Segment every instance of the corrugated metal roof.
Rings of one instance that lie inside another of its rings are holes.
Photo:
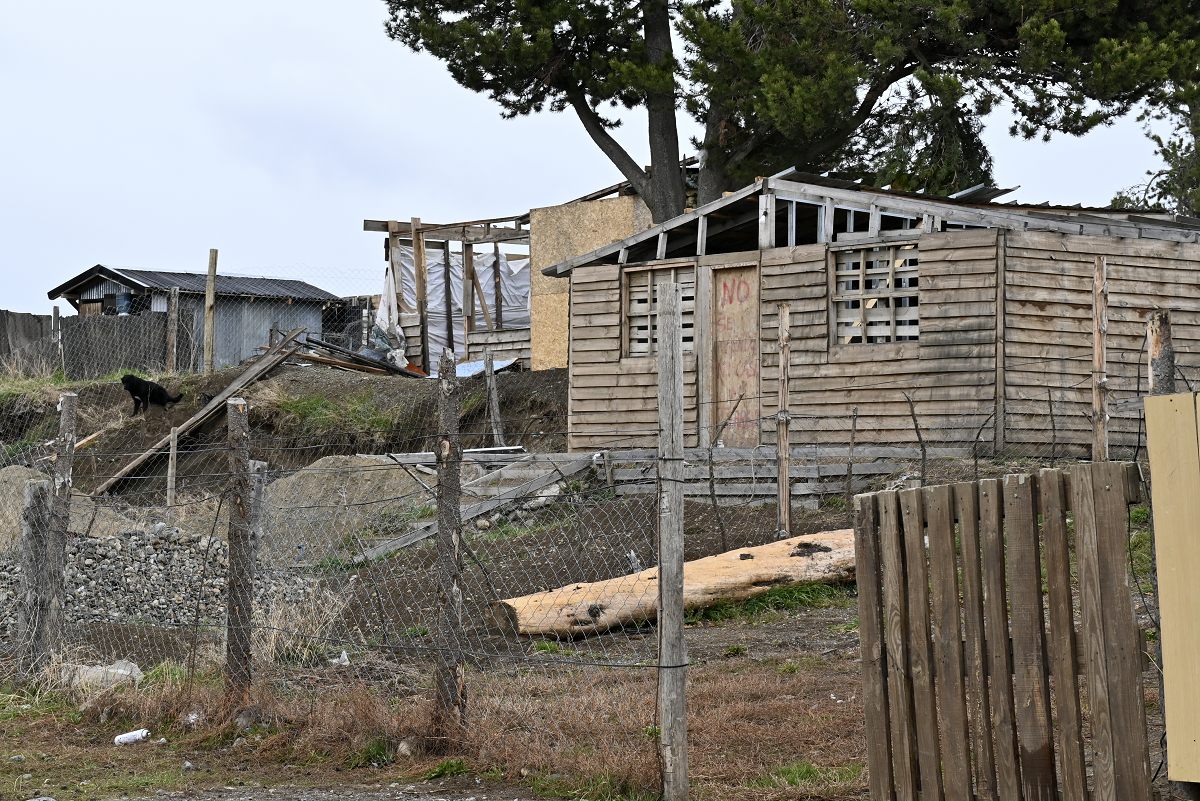
[[[207,275],[203,273],[193,273],[120,268],[97,265],[53,290],[49,294],[52,299],[100,276],[120,281],[124,280],[144,289],[166,291],[177,285],[185,293],[204,293],[206,289]],[[217,274],[215,282],[215,287],[217,295],[325,301],[341,299],[337,296],[303,281],[288,279]]]

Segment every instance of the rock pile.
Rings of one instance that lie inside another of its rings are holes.
[[[193,625],[199,616],[200,625],[222,623],[225,613],[224,597],[228,564],[228,545],[219,538],[206,535],[197,536],[160,523],[147,530],[123,530],[114,535],[95,537],[72,536],[67,543],[65,578],[65,615],[68,623],[108,622],[113,623],[150,623],[170,626]],[[301,571],[259,570],[255,579],[255,604],[264,609],[276,602],[300,603],[311,596],[318,579]],[[0,561],[0,638],[9,639],[15,631],[17,597],[20,590],[20,549],[11,549]]]

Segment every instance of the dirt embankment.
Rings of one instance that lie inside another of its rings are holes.
[[[250,458],[266,461],[275,469],[295,470],[327,456],[431,450],[437,431],[437,382],[309,367],[284,367],[241,393],[250,403],[251,425],[256,434]],[[68,387],[79,395],[79,439],[100,431],[105,432],[78,453],[74,473],[75,485],[86,493],[191,417],[240,373],[237,368],[207,374],[161,379],[161,383],[184,398],[170,408],[152,407],[147,414],[131,417],[132,401],[118,382],[95,382]],[[565,450],[567,372],[563,370],[498,374],[501,412],[507,443],[542,452]],[[44,469],[45,443],[53,437],[58,420],[57,399],[66,387],[46,386],[33,391],[0,396],[0,453],[6,463]],[[178,470],[179,492],[205,491],[227,471],[224,416],[219,415],[181,438]],[[460,429],[465,449],[494,445],[483,376],[463,379],[460,392]],[[133,478],[115,487],[116,493],[161,504],[167,461],[165,455],[151,460]]]

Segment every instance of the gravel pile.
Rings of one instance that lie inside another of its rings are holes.
[[[65,576],[65,613],[68,622],[150,623],[168,626],[192,625],[198,612],[201,625],[224,621],[228,547],[221,539],[205,535],[197,536],[160,523],[147,530],[123,530],[114,535],[95,537],[73,537],[68,540]],[[302,603],[312,597],[317,579],[298,572],[272,570],[258,572],[255,581],[255,604],[264,609],[275,603]],[[19,550],[13,549],[0,560],[0,638],[9,639],[15,634],[17,597],[20,590]]]

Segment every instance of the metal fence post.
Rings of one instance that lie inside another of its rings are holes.
[[[50,609],[53,583],[50,578],[47,556],[49,533],[50,499],[50,482],[34,480],[26,482],[24,494],[24,508],[21,519],[21,588],[17,611],[18,642],[22,650],[22,666],[35,669],[43,665],[50,656],[52,644],[58,640],[58,632],[50,630]]]
[[[488,395],[489,413],[494,439],[494,445],[500,447],[506,446],[501,415],[497,382],[494,370],[493,354],[490,348],[484,348],[485,375]]]
[[[658,606],[659,640],[658,714],[660,725],[660,745],[663,801],[686,801],[688,794],[686,699],[686,674],[687,652],[684,636],[683,582],[684,549],[683,516],[684,441],[681,298],[680,285],[673,283],[663,283],[658,286],[659,309],[658,322],[658,400],[660,420],[659,443],[659,602]]]
[[[459,382],[456,375],[456,360],[452,351],[445,349],[439,363],[439,393],[438,397],[439,431],[436,453],[438,478],[437,491],[438,522],[437,545],[438,602],[436,696],[437,702],[433,730],[437,749],[450,750],[454,741],[461,739],[465,712],[465,670],[460,650],[464,609],[462,582],[463,561],[461,512],[460,507],[462,449],[458,429],[459,401]]]
[[[226,692],[228,700],[236,705],[247,706],[252,678],[252,650],[251,635],[254,571],[254,561],[252,541],[252,495],[249,458],[249,430],[246,400],[240,398],[229,398],[226,405],[228,429],[229,468],[232,475],[231,500],[228,534],[229,559],[226,597],[227,609]]]

